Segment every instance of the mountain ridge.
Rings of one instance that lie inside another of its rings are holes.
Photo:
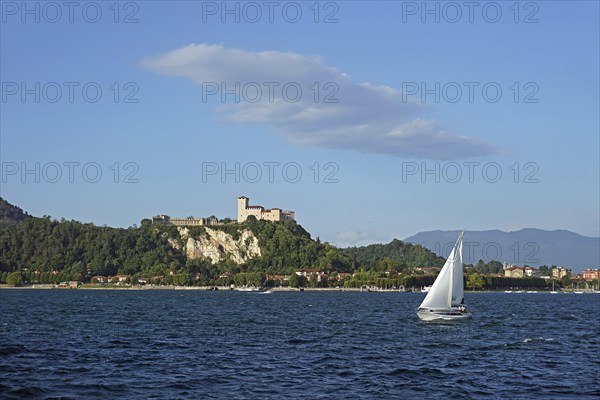
[[[498,229],[474,231],[467,230],[465,236],[465,244],[468,248],[464,255],[465,263],[476,263],[480,258],[487,262],[493,259],[511,264],[536,266],[543,265],[555,265],[566,266],[578,271],[588,268],[598,268],[600,264],[600,237],[589,237],[564,229],[547,230],[536,228],[527,227],[512,231],[503,231]],[[434,230],[420,232],[403,240],[409,243],[420,244],[441,256],[447,256],[449,243],[454,243],[460,231],[456,230]]]

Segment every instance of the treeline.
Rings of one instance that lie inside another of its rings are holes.
[[[439,257],[429,250],[421,246],[403,242],[397,239],[393,239],[389,244],[376,244],[360,247],[354,247],[342,249],[343,254],[347,255],[357,265],[366,270],[383,272],[390,271],[401,273],[414,273],[416,268],[431,267],[442,267],[445,261],[444,257]]]
[[[185,264],[185,258],[182,253],[171,246],[165,236],[148,224],[139,228],[122,229],[96,226],[92,224],[84,224],[74,221],[52,221],[50,217],[42,218],[29,217],[14,225],[0,229],[0,271],[37,271],[41,273],[59,272],[64,274],[88,276],[95,275],[135,274],[141,271],[159,274],[167,272],[171,269],[180,270]]]
[[[501,290],[524,289],[548,289],[548,284],[544,279],[537,277],[527,277],[517,278],[483,275],[477,272],[470,272],[466,277],[465,286],[470,289],[475,290],[480,290],[484,289],[491,290]],[[559,282],[559,286],[563,287],[563,284]],[[567,286],[565,281],[564,287]]]
[[[544,289],[548,288],[548,283],[544,279],[537,277],[527,277],[517,278],[501,277],[485,276],[483,289],[502,289],[506,290],[515,289]]]
[[[81,274],[71,274],[63,272],[56,273],[56,274],[47,272],[37,273],[28,270],[26,271],[7,272],[7,271],[0,272],[0,283],[4,284],[7,283],[14,287],[13,282],[33,284],[39,283],[40,284],[56,284],[67,281],[78,281],[80,282],[84,280],[84,276]]]
[[[485,275],[495,274],[499,274],[503,273],[503,265],[501,262],[493,260],[487,263],[480,259],[476,265],[468,264],[465,265],[465,272],[468,274],[475,272]]]
[[[386,289],[396,289],[402,286],[406,288],[423,288],[421,287],[432,285],[436,277],[432,275],[401,275],[390,277],[385,274],[374,272],[363,272],[365,271],[356,273],[356,274],[342,281],[339,285],[348,288],[374,287]]]

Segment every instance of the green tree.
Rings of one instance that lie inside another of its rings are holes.
[[[301,288],[301,287],[305,287],[307,282],[306,277],[300,275],[300,276],[295,273],[291,273],[293,274],[290,276],[289,283],[290,287]]]
[[[8,286],[13,286],[11,287],[19,286],[22,282],[23,281],[22,274],[19,272],[12,272],[7,275],[6,282]]]
[[[566,288],[572,285],[572,282],[569,276],[565,275],[560,279],[560,283],[561,287]]]
[[[314,273],[312,274],[311,274],[308,280],[310,285],[310,287],[315,288],[317,287],[319,282],[318,281],[318,275]]]
[[[190,284],[190,276],[187,274],[175,274],[173,277],[173,283],[177,286],[186,286]]]
[[[292,287],[298,287],[298,276],[296,273],[292,273],[288,281],[291,288]]]
[[[478,273],[477,272],[473,272],[468,276],[467,283],[467,287],[473,290],[475,290],[482,289],[484,285],[484,280],[482,276]]]

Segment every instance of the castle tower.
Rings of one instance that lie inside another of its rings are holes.
[[[238,223],[244,222],[246,219],[248,215],[247,210],[249,202],[249,198],[245,197],[246,196],[242,196],[238,198],[238,213],[237,219]]]

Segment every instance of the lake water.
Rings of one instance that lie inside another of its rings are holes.
[[[333,399],[438,398],[597,398],[600,394],[600,294],[466,293],[466,302],[475,311],[474,319],[457,323],[435,324],[421,322],[414,312],[425,294],[413,293],[307,292],[256,293],[183,291],[24,290],[0,290],[0,398],[125,398],[254,399],[287,398]]]

